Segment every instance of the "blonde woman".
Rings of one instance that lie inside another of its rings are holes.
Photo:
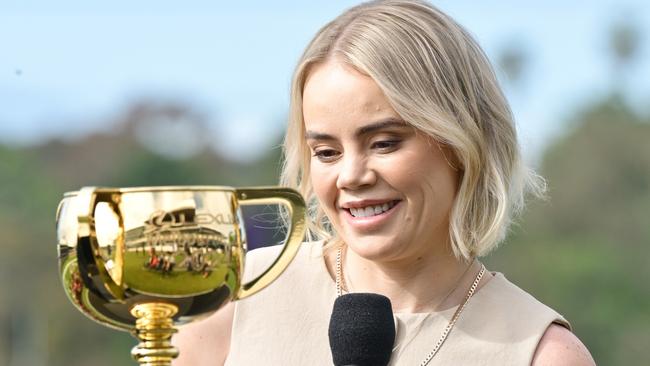
[[[223,309],[206,321],[183,328],[176,342],[183,351],[177,365],[332,365],[328,336],[328,322],[336,296],[348,292],[380,293],[390,299],[397,324],[397,332],[390,365],[594,365],[593,359],[562,316],[510,282],[500,273],[486,271],[478,259],[502,242],[513,216],[522,209],[525,193],[541,194],[544,181],[523,166],[512,116],[486,56],[467,31],[435,7],[420,1],[389,0],[365,3],[348,10],[322,28],[307,47],[295,71],[292,87],[289,123],[285,141],[285,160],[281,184],[299,189],[311,206],[310,238],[281,278],[257,295]],[[267,248],[249,253],[246,270],[259,271],[275,257],[278,248]]]

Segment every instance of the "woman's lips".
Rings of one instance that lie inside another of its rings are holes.
[[[356,217],[351,213],[350,208],[342,208],[343,214],[346,222],[355,229],[361,231],[369,231],[378,229],[385,225],[390,218],[394,215],[395,211],[400,207],[401,201],[392,201],[389,205],[389,209],[378,214],[370,216],[360,216]],[[377,205],[368,205],[372,207]]]

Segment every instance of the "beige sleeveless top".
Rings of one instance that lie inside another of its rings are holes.
[[[329,320],[336,295],[335,284],[328,272],[323,257],[322,242],[304,243],[297,256],[280,278],[259,293],[236,303],[230,350],[226,366],[267,365],[333,366],[328,337]],[[558,323],[570,329],[568,322],[560,315],[511,283],[501,273],[494,273],[494,277],[473,295],[445,342],[429,365],[530,365],[539,340],[551,323]],[[390,365],[399,366],[418,366],[433,347],[456,309],[452,308],[440,312],[420,314],[395,313],[397,327],[396,338]],[[279,246],[252,250],[246,258],[246,277],[260,273],[277,257]]]

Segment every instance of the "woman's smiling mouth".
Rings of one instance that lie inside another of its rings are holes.
[[[389,200],[391,201],[377,202],[357,202],[345,205],[341,208],[345,212],[344,216],[347,222],[355,229],[365,231],[374,230],[383,226],[395,210],[401,201],[399,200]]]
[[[352,207],[348,209],[351,215],[356,218],[363,217],[367,217],[376,216],[388,211],[396,205],[398,201],[390,201],[382,204],[369,205],[364,207]]]

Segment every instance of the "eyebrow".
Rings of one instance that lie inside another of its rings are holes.
[[[387,117],[389,118],[382,119],[366,125],[359,128],[355,131],[355,136],[359,137],[370,134],[377,131],[389,128],[397,127],[401,128],[409,126],[406,122],[398,118],[392,117]],[[336,140],[336,138],[329,134],[312,131],[306,131],[305,136],[306,139],[317,140]]]

